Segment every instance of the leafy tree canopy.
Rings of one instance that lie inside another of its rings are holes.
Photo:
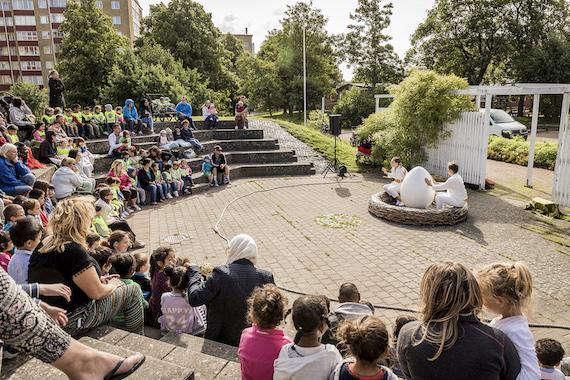
[[[355,68],[354,73],[354,81],[361,81],[369,86],[385,83],[397,83],[403,78],[403,70],[400,60],[389,41],[392,38],[385,34],[385,29],[389,27],[393,6],[391,2],[382,5],[382,0],[358,0],[358,5],[354,13],[349,14],[352,22],[348,27],[349,32],[341,39],[340,50],[350,66]]]
[[[72,0],[67,3],[64,20],[61,27],[65,37],[61,46],[61,53],[57,67],[66,85],[66,90],[65,94],[67,103],[93,104],[100,96],[101,88],[107,85],[109,75],[116,59],[122,50],[130,48],[126,38],[120,35],[114,30],[110,17],[106,16],[96,7],[95,0]]]

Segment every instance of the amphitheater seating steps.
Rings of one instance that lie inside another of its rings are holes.
[[[106,326],[102,326],[79,340],[83,343],[99,350],[112,353],[121,356],[126,356],[136,352],[142,352],[147,358],[141,368],[128,378],[140,380],[171,380],[232,379],[239,379],[241,375],[239,361],[236,348],[190,335],[170,333],[158,340]],[[58,370],[36,359],[20,357],[4,363],[0,380],[50,380],[61,379],[65,377]]]

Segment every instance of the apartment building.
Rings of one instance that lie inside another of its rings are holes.
[[[55,67],[63,35],[59,28],[64,19],[64,13],[68,0],[0,0],[0,91],[8,91],[12,84],[22,81],[36,84],[40,86],[47,85],[47,77],[49,70]],[[142,9],[137,0],[96,0],[97,7],[110,17],[117,32],[127,36],[132,42],[139,36],[142,22]]]

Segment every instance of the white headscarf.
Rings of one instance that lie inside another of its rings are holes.
[[[230,264],[238,260],[243,259],[247,259],[255,265],[257,257],[257,246],[254,240],[251,236],[244,234],[240,234],[233,237],[229,243],[227,251],[227,264]]]

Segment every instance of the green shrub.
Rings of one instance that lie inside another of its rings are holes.
[[[364,89],[357,87],[352,87],[351,89],[342,93],[337,103],[333,109],[333,113],[342,115],[341,124],[342,128],[347,128],[356,127],[362,124],[363,119],[367,117],[375,111],[375,105],[374,92],[370,89]]]
[[[390,93],[396,97],[386,110],[368,117],[364,122],[358,133],[361,138],[372,137],[374,146],[373,152],[375,158],[381,162],[393,156],[400,156],[405,166],[411,166],[422,163],[426,158],[426,148],[435,145],[442,138],[447,138],[444,128],[445,124],[458,118],[462,112],[475,109],[470,97],[452,94],[452,90],[467,88],[468,84],[465,80],[454,75],[441,75],[431,71],[414,70],[403,82],[389,88]]]
[[[40,89],[36,84],[23,82],[19,82],[11,87],[10,92],[13,96],[22,98],[31,110],[35,116],[39,117],[43,115],[44,109],[48,104],[48,98],[49,94],[47,89]]]
[[[319,111],[314,110],[309,112],[309,114],[307,122],[307,126],[311,128],[316,130],[321,131],[323,124],[328,124],[328,117],[321,112]]]
[[[511,163],[524,166],[528,165],[528,156],[530,143],[519,137],[510,139],[490,135],[488,149],[488,158],[499,161]],[[535,152],[534,167],[545,168],[545,169],[554,170],[557,154],[557,144],[545,142],[535,144]]]

